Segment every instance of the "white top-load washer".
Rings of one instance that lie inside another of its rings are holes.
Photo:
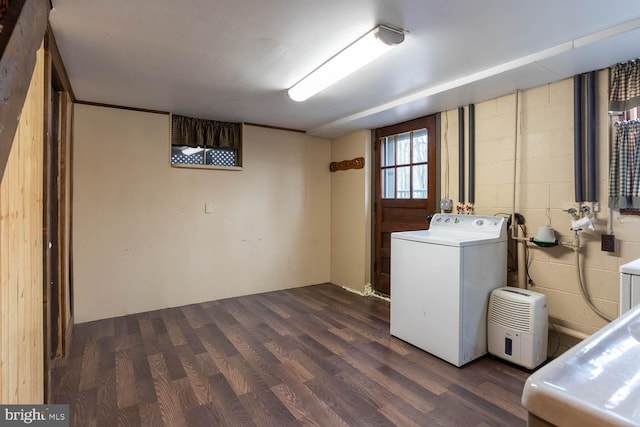
[[[390,324],[391,334],[459,367],[487,353],[486,316],[490,292],[497,287],[506,286],[507,274],[507,236],[505,219],[500,217],[446,214],[435,214],[432,219],[428,230],[397,232],[391,234],[391,311]]]

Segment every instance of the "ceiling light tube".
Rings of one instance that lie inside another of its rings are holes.
[[[297,101],[303,101],[335,83],[383,54],[404,41],[404,32],[380,24],[330,59],[289,89],[288,94],[291,99]]]

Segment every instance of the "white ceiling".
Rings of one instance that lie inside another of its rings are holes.
[[[53,0],[50,21],[77,100],[156,110],[223,121],[241,121],[301,130],[329,139],[357,129],[380,127],[566,78],[575,74],[607,67],[621,61],[640,57],[640,1],[619,3],[597,0],[149,0]],[[405,29],[408,33],[403,44],[335,85],[300,104],[287,98],[287,88],[379,23]]]

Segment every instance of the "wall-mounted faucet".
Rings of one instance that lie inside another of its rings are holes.
[[[568,214],[572,216],[572,218],[577,219],[579,218],[578,212],[576,208],[575,208],[572,207],[565,210],[564,211],[568,213]]]

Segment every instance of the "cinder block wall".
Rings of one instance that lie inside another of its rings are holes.
[[[512,94],[476,104],[476,213],[489,215],[512,212],[515,197],[516,211],[525,216],[527,237],[534,236],[539,226],[552,225],[559,239],[572,240],[571,217],[564,211],[570,207],[579,207],[574,198],[573,117],[573,79],[568,79],[520,92],[518,104],[518,139],[517,154],[515,149],[516,121],[516,95]],[[640,219],[613,213],[613,228],[620,245],[616,254],[600,251],[600,235],[607,232],[608,160],[610,137],[610,124],[607,112],[608,84],[607,70],[598,73],[598,92],[597,137],[598,155],[597,164],[599,212],[595,213],[593,219],[595,231],[580,232],[582,246],[580,253],[585,282],[596,306],[612,317],[617,317],[619,298],[619,266],[640,257]],[[575,252],[565,247],[545,249],[529,244],[530,263],[529,271],[534,283],[530,289],[547,294],[551,321],[558,325],[587,334],[595,332],[607,323],[590,310],[580,295]],[[441,123],[443,132],[442,149],[442,194],[457,200],[458,164],[458,115],[455,109],[442,114]],[[449,164],[449,188],[446,179],[447,145]],[[511,274],[510,284],[516,285],[517,277]]]

